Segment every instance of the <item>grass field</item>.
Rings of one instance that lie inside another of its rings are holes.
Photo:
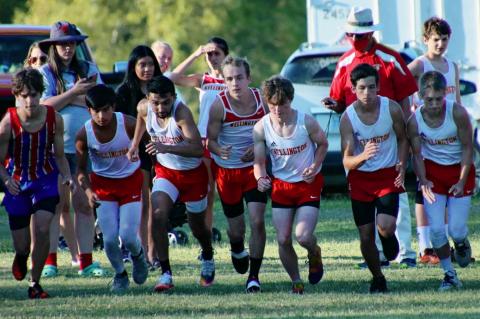
[[[480,271],[479,262],[464,269],[456,269],[465,287],[460,291],[441,293],[436,291],[443,276],[440,267],[420,266],[415,269],[400,269],[397,263],[385,271],[391,293],[381,295],[368,295],[370,275],[368,271],[354,269],[354,265],[361,261],[357,232],[354,225],[347,197],[336,195],[323,198],[319,222],[316,232],[323,250],[323,255],[326,272],[323,280],[317,286],[307,285],[304,296],[291,295],[289,279],[279,260],[269,211],[267,215],[268,239],[264,261],[260,276],[263,293],[254,295],[244,294],[245,276],[235,273],[231,264],[225,230],[225,218],[216,204],[216,227],[222,230],[223,242],[215,246],[216,283],[208,288],[202,288],[197,284],[199,277],[198,247],[192,239],[188,246],[171,248],[171,261],[174,274],[175,288],[172,294],[156,294],[152,291],[157,275],[152,272],[144,286],[137,286],[132,282],[128,294],[114,297],[109,291],[111,278],[89,279],[79,278],[69,262],[69,254],[64,252],[59,254],[60,275],[54,279],[44,279],[41,283],[53,298],[46,300],[26,300],[27,282],[16,282],[9,271],[13,256],[6,214],[0,211],[0,318],[15,317],[141,317],[184,318],[188,317],[207,318],[424,318],[480,318]],[[470,241],[476,256],[480,256],[480,201],[475,198],[470,221]],[[307,279],[306,251],[296,245],[303,279]],[[96,252],[94,258],[111,270],[103,252]]]

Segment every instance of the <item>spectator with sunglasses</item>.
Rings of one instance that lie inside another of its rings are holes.
[[[47,62],[48,58],[48,57],[40,48],[38,42],[34,42],[30,47],[26,58],[24,62],[24,67],[30,67],[38,69],[39,68]]]
[[[378,30],[380,26],[374,23],[371,9],[367,8],[353,7],[348,16],[345,28],[346,38],[353,47],[339,59],[334,77],[331,85],[330,96],[323,99],[322,101],[326,107],[339,113],[343,112],[348,106],[355,102],[356,98],[350,78],[351,71],[360,64],[366,63],[374,67],[377,71],[379,76],[378,87],[378,95],[386,97],[399,103],[402,108],[405,120],[410,117],[410,106],[409,97],[417,91],[417,83],[399,53],[381,44],[373,37],[373,33]],[[416,253],[411,247],[411,219],[407,193],[401,193],[400,198],[400,207],[397,220],[397,234],[400,245],[400,252],[398,258],[403,268],[416,267]],[[385,266],[390,265],[386,259],[381,262]],[[359,268],[366,268],[366,263],[360,263]],[[381,246],[377,239],[377,247],[381,250]]]

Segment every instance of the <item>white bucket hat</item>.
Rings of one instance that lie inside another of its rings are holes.
[[[372,13],[371,9],[367,8],[357,7],[352,7],[352,8],[348,16],[347,21],[345,28],[345,33],[353,33],[360,34],[372,32],[376,31],[380,29],[380,24],[374,24],[373,19]]]

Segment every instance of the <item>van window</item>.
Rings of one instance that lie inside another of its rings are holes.
[[[287,78],[294,83],[298,84],[317,85],[330,85],[332,81],[335,71],[337,62],[341,56],[341,54],[334,55],[328,54],[330,55],[315,55],[298,57],[286,65],[282,73]]]

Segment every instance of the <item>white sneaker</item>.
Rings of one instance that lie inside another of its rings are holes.
[[[202,287],[208,287],[212,285],[214,281],[215,275],[215,265],[213,257],[211,260],[206,260],[202,258],[201,261],[201,271],[200,282],[199,282]]]
[[[173,288],[174,287],[172,275],[170,271],[166,271],[168,272],[163,273],[158,279],[156,284],[154,288],[154,291],[159,292],[165,292]]]
[[[457,289],[462,287],[463,286],[460,280],[459,280],[455,271],[453,273],[449,271],[447,272],[446,272],[443,280],[439,288],[439,291],[446,291],[457,288]]]

